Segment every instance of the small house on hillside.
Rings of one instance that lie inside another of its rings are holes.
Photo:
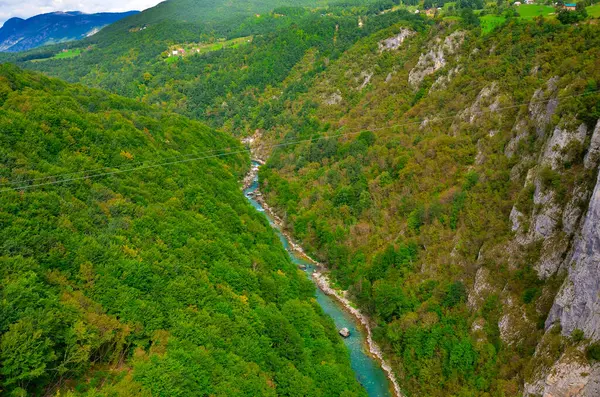
[[[520,1],[516,1],[514,4],[514,6],[520,6],[522,3]]]
[[[576,3],[565,3],[563,7],[563,9],[565,9],[569,11],[575,11],[576,9]]]
[[[527,4],[535,4],[535,1],[533,0],[525,0],[524,3]]]

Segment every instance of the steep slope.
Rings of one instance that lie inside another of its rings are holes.
[[[296,0],[292,1],[278,0],[249,0],[245,1],[223,0],[167,0],[145,11],[138,15],[112,27],[110,30],[116,30],[123,27],[131,27],[139,25],[150,25],[160,23],[164,21],[193,23],[198,24],[206,24],[215,27],[225,21],[237,19],[265,12],[269,12],[278,7],[284,6],[289,7],[317,6],[326,4],[327,0]]]
[[[280,85],[294,73],[293,69],[316,50],[319,56],[315,59],[325,67],[325,62],[336,58],[359,39],[403,20],[413,22],[416,29],[428,23],[418,16],[404,11],[381,14],[366,7],[330,7],[325,10],[310,10],[295,8],[278,9],[259,18],[253,17],[236,24],[221,23],[216,32],[205,32],[202,27],[182,27],[178,25],[150,26],[144,30],[115,32],[109,36],[94,37],[98,44],[75,59],[51,59],[40,63],[30,59],[36,54],[23,54],[20,65],[68,80],[106,89],[153,104],[159,104],[179,113],[208,122],[212,126],[226,129],[235,134],[269,123],[269,112],[261,108],[259,103],[266,89]],[[183,47],[185,43],[218,42],[218,38],[230,38],[254,36],[251,42],[240,46],[176,59],[168,57],[168,49],[176,44]],[[291,88],[301,91],[305,89],[303,82],[295,82]],[[357,22],[360,16],[367,24],[361,28]]]
[[[6,21],[0,30],[0,51],[7,51],[11,52],[24,51],[48,44],[58,43],[77,40],[93,35],[106,26],[119,20],[138,13],[138,11],[132,11],[121,13],[106,13],[86,14],[79,12],[73,11],[69,12],[57,12],[38,15],[27,19],[13,18]]]
[[[332,278],[373,320],[375,338],[383,345],[407,395],[597,395],[600,376],[597,312],[598,298],[596,227],[597,199],[600,34],[596,25],[563,26],[552,20],[521,21],[514,18],[490,33],[452,18],[431,20],[402,11],[381,13],[379,8],[349,5],[317,10],[288,9],[245,19],[242,24],[217,23],[211,33],[194,23],[120,26],[81,58],[34,63],[21,57],[22,65],[90,85],[101,87],[197,118],[238,135],[253,134],[257,152],[269,159],[261,174],[263,195],[285,221],[289,232],[313,255],[332,268]],[[247,45],[167,61],[168,46],[255,35]]]
[[[75,43],[70,47],[84,49],[94,46],[104,50],[102,60],[109,61],[110,56],[127,57],[131,63],[131,52],[135,53],[139,61],[147,62],[150,52],[153,58],[165,50],[162,46],[167,43],[179,42],[189,40],[195,41],[221,38],[239,34],[246,20],[259,19],[262,13],[268,13],[278,7],[299,6],[315,6],[325,4],[326,0],[297,0],[293,2],[279,0],[243,1],[217,0],[169,0],[112,24],[98,33],[79,43]],[[48,53],[59,50],[59,46],[38,51],[14,59],[45,59]]]
[[[485,37],[479,31],[446,22],[420,33],[405,24],[381,31],[357,43],[324,71],[305,73],[310,88],[291,102],[284,89],[272,91],[264,106],[279,111],[270,115],[272,126],[256,135],[261,146],[283,142],[284,146],[263,153],[270,158],[261,176],[266,201],[277,208],[293,236],[310,252],[329,265],[337,282],[380,325],[375,331],[392,359],[409,395],[517,395],[525,389],[527,395],[597,395],[600,379],[598,345],[597,245],[596,240],[598,146],[600,34],[596,26],[565,27],[552,22],[526,23],[513,22]]]
[[[324,316],[314,299],[314,287],[291,262],[264,217],[255,211],[242,195],[238,181],[249,161],[236,141],[201,124],[128,99],[47,78],[6,65],[0,66],[0,367],[0,386],[7,395],[77,394],[84,395],[244,396],[273,395],[356,396],[365,395],[349,366],[349,357],[330,319]]]

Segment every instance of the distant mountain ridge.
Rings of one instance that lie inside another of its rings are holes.
[[[131,11],[120,13],[103,13],[87,14],[77,11],[67,11],[42,14],[27,19],[17,18],[12,18],[6,21],[0,30],[0,51],[7,52],[15,52],[29,50],[43,45],[81,39],[96,33],[105,26],[131,15],[139,13],[139,11]]]

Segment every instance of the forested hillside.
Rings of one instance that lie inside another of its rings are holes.
[[[260,176],[266,200],[277,208],[302,246],[330,266],[337,281],[378,324],[378,338],[385,344],[410,395],[519,395],[525,383],[527,393],[561,395],[571,388],[579,388],[581,395],[596,395],[599,365],[596,360],[597,320],[593,311],[597,301],[597,288],[583,281],[583,276],[597,280],[597,248],[590,247],[598,232],[586,229],[594,222],[596,199],[590,200],[596,182],[598,168],[600,32],[596,26],[567,27],[556,23],[520,23],[516,21],[486,36],[457,23],[441,23],[422,33],[403,23],[362,40],[311,80],[310,88],[291,102],[274,97],[267,106],[281,111],[270,115],[273,127],[263,133],[263,143],[273,140],[285,144],[272,152]]]
[[[300,3],[314,8],[283,7],[283,2],[266,3],[260,16],[232,10],[233,19],[201,19],[190,1],[172,0],[76,45],[82,55],[68,59],[52,59],[54,48],[9,58],[21,66],[137,99],[124,102],[139,112],[157,112],[181,123],[193,123],[166,110],[201,120],[236,137],[253,136],[253,152],[267,161],[260,173],[261,190],[267,203],[282,217],[287,230],[307,252],[328,266],[334,283],[373,321],[375,338],[382,346],[407,396],[575,396],[600,395],[600,284],[599,185],[600,133],[600,29],[588,1],[570,11],[537,4],[519,6],[502,2],[486,4],[476,1],[445,2],[351,1],[340,4]],[[236,329],[216,347],[253,365],[268,387],[251,392],[294,390],[309,396],[356,392],[345,356],[313,302],[307,301],[310,289],[292,269],[263,223],[246,211],[234,184],[248,158],[236,157],[209,160],[212,168],[226,167],[227,177],[199,183],[207,193],[201,202],[184,193],[174,204],[170,191],[186,191],[182,183],[200,176],[188,174],[191,164],[179,165],[186,179],[156,186],[136,180],[135,189],[155,189],[144,195],[114,184],[109,187],[136,204],[161,197],[159,215],[176,203],[210,217],[211,225],[234,222],[220,231],[233,242],[219,256],[237,252],[244,271],[259,272],[216,277],[224,269],[200,264],[209,282],[225,283],[234,298],[247,296],[259,325],[243,316],[249,330]],[[149,387],[148,362],[178,369],[175,361],[165,362],[154,330],[165,329],[178,341],[186,339],[177,332],[193,328],[162,314],[169,327],[152,328],[136,317],[120,317],[139,309],[115,309],[118,299],[100,300],[98,292],[89,296],[111,315],[141,323],[141,336],[131,338],[133,375],[113,380],[168,396],[171,390]],[[277,361],[262,346],[246,345],[245,331],[261,335],[271,328],[262,309],[271,303],[299,334],[305,347],[302,353],[274,342]],[[140,232],[124,232],[111,254],[137,260],[128,250],[144,252],[144,238],[134,239]],[[113,167],[153,156],[133,152],[133,144],[124,153],[101,159],[100,165]],[[84,256],[60,273],[74,285],[88,285],[80,267],[94,256]],[[326,344],[333,372],[325,381],[315,369],[321,341]],[[314,327],[292,322],[301,312],[287,300],[306,308],[311,323],[320,323],[314,342],[304,332]],[[212,131],[218,138],[210,148],[237,147],[233,140]],[[294,365],[286,381],[276,375],[282,361]],[[231,328],[209,315],[211,326],[222,332]],[[98,275],[128,279],[130,272],[111,273],[98,270]],[[183,54],[179,50],[214,46],[214,50]],[[226,201],[213,189],[227,182]],[[184,133],[174,128],[167,139],[172,143]],[[167,298],[175,292],[141,290]],[[177,272],[182,261],[166,256]],[[27,112],[29,101],[18,101],[20,112]],[[227,3],[219,1],[208,8],[220,11]],[[72,285],[56,284],[57,296]],[[429,17],[414,11],[417,7],[431,10]],[[243,44],[218,47],[233,38]],[[291,282],[283,296],[279,282]],[[174,270],[158,284],[180,275]],[[91,191],[91,202],[105,202]],[[204,199],[214,203],[202,212]],[[146,124],[132,123],[139,132]],[[223,201],[233,209],[222,212]],[[20,233],[6,232],[12,240]],[[238,345],[244,354],[229,349]],[[105,219],[107,230],[115,225]]]
[[[276,395],[355,396],[364,395],[350,368],[348,355],[331,322],[314,300],[314,286],[291,262],[264,217],[256,212],[243,197],[238,182],[249,161],[236,141],[197,122],[117,96],[51,79],[4,65],[0,67],[0,287],[0,390],[7,395],[110,395],[186,396],[191,395],[238,396]]]
[[[182,23],[174,12],[177,1],[171,1],[169,10],[176,15],[166,21],[139,31],[146,23],[134,23],[139,19],[152,19],[152,9],[113,25],[95,37],[77,44],[84,49],[79,57],[67,59],[35,59],[42,56],[52,57],[52,50],[46,54],[30,52],[11,59],[24,66],[67,80],[109,90],[153,104],[159,104],[173,111],[204,120],[214,127],[224,128],[235,134],[270,123],[269,112],[261,106],[262,95],[269,92],[268,88],[278,86],[287,78],[290,83],[289,96],[306,90],[305,81],[293,79],[295,67],[316,50],[320,56],[314,60],[324,68],[329,60],[335,59],[359,39],[404,20],[410,21],[418,30],[428,23],[418,16],[403,10],[379,15],[380,8],[362,4],[367,1],[356,1],[356,6],[335,6],[315,10],[292,7],[279,7],[269,14],[220,23],[214,30],[201,23]],[[168,58],[168,48],[187,43],[209,42],[253,35],[252,44],[176,59]],[[127,30],[122,26],[132,23],[137,29]],[[359,28],[359,18],[366,24]]]

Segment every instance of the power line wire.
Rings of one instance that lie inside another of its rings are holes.
[[[248,149],[229,151],[233,148],[229,147],[221,149],[215,149],[208,151],[197,153],[211,153],[220,150],[225,152],[207,156],[203,156],[167,162],[149,164],[88,175],[42,183],[12,187],[0,190],[0,193],[4,192],[31,189],[38,187],[83,180],[141,170],[213,158],[222,157],[230,155],[246,153],[251,151]],[[287,142],[263,146],[263,148],[271,148],[284,147],[304,143],[308,143],[326,139],[330,139],[359,134],[365,131],[373,132],[405,126],[424,123],[425,119],[410,122],[400,123],[392,125],[370,128],[365,128],[355,131]],[[472,112],[476,114],[493,113],[505,110],[512,109],[527,105],[536,104],[547,103],[554,100],[585,96],[599,92],[599,90],[553,98],[547,100],[523,103],[494,109],[481,110]],[[440,117],[436,117],[427,121],[432,123],[457,117],[461,112],[455,112],[454,114]],[[108,169],[111,167],[104,167],[93,170],[86,170],[64,174],[58,174],[54,177],[67,176],[87,172],[93,172],[104,169]],[[10,184],[23,183],[31,182],[42,179],[47,179],[52,177],[36,178],[27,180],[10,182]],[[176,156],[171,158],[188,157],[193,154],[186,154],[188,155]]]
[[[12,185],[25,183],[60,177],[63,177],[88,172],[95,172],[104,170],[112,168],[109,166],[105,166],[94,169],[91,169],[76,171],[68,173],[59,173],[42,177],[28,179],[18,180],[9,181],[9,182],[0,183],[0,186]],[[174,156],[163,158],[161,159],[162,161],[167,160],[193,156],[195,155],[212,153],[220,150],[231,149],[231,146],[226,148],[215,149],[204,151],[198,152],[194,152],[187,154],[181,154]],[[144,160],[129,164],[129,166],[141,165],[149,162],[151,160]]]

